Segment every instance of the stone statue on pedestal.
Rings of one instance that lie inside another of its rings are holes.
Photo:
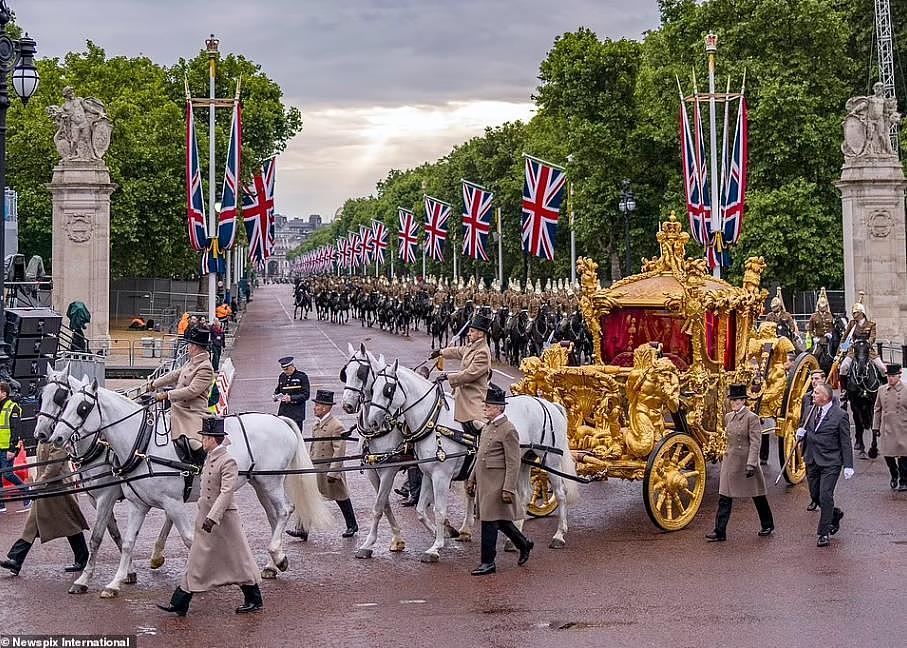
[[[845,108],[848,112],[844,122],[844,142],[841,147],[845,158],[862,157],[881,157],[894,155],[889,134],[892,125],[900,122],[901,116],[897,111],[896,99],[884,97],[884,85],[878,81],[873,87],[874,95],[852,97],[845,103]]]
[[[66,100],[62,106],[49,106],[47,112],[57,125],[57,131],[54,137],[54,143],[63,160],[77,160],[82,161],[101,160],[109,148],[112,125],[108,117],[103,103],[97,99],[76,97],[72,87],[67,86],[63,90],[63,95]]]

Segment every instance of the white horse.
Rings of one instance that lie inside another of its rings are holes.
[[[129,506],[128,525],[123,540],[121,557],[117,573],[100,594],[104,599],[116,596],[126,577],[137,537],[148,511],[152,508],[163,509],[188,548],[191,544],[194,528],[190,510],[183,502],[184,478],[159,461],[178,461],[177,454],[161,416],[146,443],[139,442],[147,409],[117,393],[84,381],[70,397],[48,440],[76,455],[97,435],[110,447],[120,467],[138,459],[138,464],[122,475],[130,481],[121,487]],[[225,425],[230,441],[228,451],[235,460],[241,473],[248,470],[277,471],[312,468],[312,463],[298,427],[289,419],[268,414],[251,413],[226,418]],[[277,572],[288,569],[288,558],[283,550],[282,539],[287,520],[294,507],[308,529],[323,528],[331,521],[312,474],[241,475],[236,488],[251,483],[271,525],[271,538],[268,548],[268,564],[262,572],[263,578],[275,578]]]
[[[451,482],[462,469],[465,457],[450,457],[464,451],[465,446],[438,432],[438,426],[457,431],[462,428],[453,418],[453,399],[436,385],[395,362],[393,366],[374,367],[375,373],[368,410],[364,417],[367,431],[379,430],[389,415],[402,414],[408,429],[418,438],[421,431],[432,430],[415,443],[415,454],[420,459],[439,458],[419,465],[425,475],[417,509],[420,519],[436,536],[435,542],[422,558],[434,562],[444,544],[444,526],[430,522],[426,514],[427,506],[433,505],[436,522],[447,518],[447,497]],[[506,413],[519,432],[521,445],[541,456],[543,465],[575,476],[575,464],[568,445],[566,414],[561,406],[529,395],[509,398]],[[564,547],[567,528],[567,508],[575,499],[575,484],[549,472],[549,479],[558,503],[558,527],[549,545],[553,548]],[[530,467],[524,464],[521,470],[519,486],[519,501],[525,511],[530,497]],[[473,520],[472,501],[470,497],[461,534],[470,537]]]
[[[122,551],[122,540],[113,512],[115,503],[124,497],[121,485],[113,482],[110,486],[86,491],[91,503],[96,510],[95,522],[92,527],[89,542],[89,559],[82,573],[69,589],[69,593],[79,594],[87,592],[87,585],[95,569],[97,553],[106,530],[119,550]],[[34,437],[39,441],[47,441],[71,394],[81,387],[80,382],[70,375],[68,364],[65,370],[58,372],[48,368],[45,385],[41,389]],[[107,455],[108,451],[101,447],[96,449],[104,451],[94,454],[94,449],[89,442],[86,456],[77,465],[81,479],[94,486],[109,481],[117,481],[111,477],[106,479],[93,477],[111,473]],[[135,584],[137,577],[130,564],[124,583]]]

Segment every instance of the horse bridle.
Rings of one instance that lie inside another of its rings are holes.
[[[365,397],[365,388],[369,374],[373,372],[370,362],[366,359],[364,360],[359,358],[354,354],[347,362],[341,370],[339,378],[344,384],[344,388],[357,393],[359,398],[359,405],[361,406]],[[360,380],[362,387],[349,387],[345,385],[347,377],[346,368],[354,360],[358,365],[355,376]]]
[[[60,416],[65,408],[65,404],[71,393],[71,386],[67,383],[57,380],[46,382],[46,385],[56,385],[58,386],[51,401],[58,406],[59,410],[57,414],[53,415],[43,411],[43,407],[39,406],[39,410],[36,416],[39,417],[43,416],[49,419],[56,425],[60,420]]]

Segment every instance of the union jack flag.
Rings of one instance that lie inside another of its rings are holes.
[[[227,250],[234,246],[236,235],[237,197],[241,158],[242,138],[241,104],[235,101],[231,125],[231,132],[228,149],[228,155],[225,170],[221,206],[221,210],[218,216],[218,231],[219,249]]]
[[[426,219],[423,226],[426,236],[424,244],[429,257],[438,262],[444,262],[443,247],[447,234],[447,222],[452,212],[452,205],[426,195],[423,199],[426,213]]]
[[[736,244],[739,240],[742,228],[747,180],[748,134],[748,113],[745,99],[741,96],[739,105],[732,152],[723,190],[722,211],[723,233],[723,242],[727,245]]]
[[[363,249],[361,237],[356,233],[350,232],[349,237],[352,250],[351,259],[352,257],[352,267],[357,268],[363,264]]]
[[[347,262],[346,241],[345,237],[340,239],[336,240],[335,244],[336,248],[336,257],[339,267],[343,268],[347,267]]]
[[[526,252],[552,261],[554,257],[554,246],[560,208],[566,183],[565,170],[524,154],[525,170],[525,179],[522,202],[522,234],[523,248]]]
[[[374,258],[373,232],[370,225],[360,225],[360,230],[359,234],[362,248],[362,256],[363,264],[370,264]]]
[[[216,239],[210,239],[207,246],[202,252],[200,264],[200,273],[203,274],[215,273],[224,274],[225,270],[224,256],[220,251]]]
[[[415,250],[418,245],[418,233],[416,220],[413,212],[402,208],[398,208],[399,227],[398,240],[398,257],[407,264],[416,262],[416,254]]]
[[[269,257],[272,249],[268,240],[274,235],[271,231],[273,224],[275,175],[276,171],[276,160],[272,157],[264,162],[259,172],[254,176],[252,184],[244,189],[243,198],[243,218],[249,244],[249,257],[257,267],[261,267]]]
[[[490,231],[490,211],[493,197],[493,193],[476,184],[463,180],[462,185],[464,204],[465,209],[462,215],[463,237],[463,254],[469,256],[474,259],[488,261],[488,257],[485,249]]]
[[[681,93],[680,113],[681,145],[684,183],[690,231],[693,239],[701,245],[707,245],[708,240],[707,219],[707,213],[703,197],[702,172],[703,145],[698,106],[698,99],[694,104],[694,119],[696,123],[695,138],[691,129],[684,98]]]
[[[187,100],[186,107],[186,177],[187,199],[187,212],[189,239],[192,249],[198,251],[205,249],[207,241],[207,230],[205,214],[202,181],[200,172],[198,148],[196,130],[191,102]]]
[[[384,223],[379,221],[373,221],[372,228],[373,255],[377,260],[379,264],[385,263],[385,250],[389,247],[388,230]]]

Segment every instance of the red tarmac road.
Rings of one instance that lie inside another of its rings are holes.
[[[758,520],[751,503],[738,501],[725,544],[707,544],[702,536],[710,531],[717,499],[717,470],[713,467],[701,513],[687,529],[673,533],[658,532],[645,515],[640,484],[620,481],[581,486],[580,501],[572,511],[566,549],[545,548],[555,526],[552,519],[528,521],[527,530],[537,547],[525,568],[515,566],[515,554],[498,553],[498,574],[480,579],[468,575],[478,561],[478,544],[449,543],[439,564],[421,565],[418,554],[431,543],[411,509],[398,509],[408,546],[401,555],[386,551],[391,535],[384,523],[373,560],[353,559],[358,540],[342,540],[339,510],[335,530],[313,534],[306,544],[286,537],[291,570],[263,584],[265,611],[245,617],[232,613],[242,596],[233,588],[195,596],[189,617],[180,619],[156,610],[155,603],[165,602],[179,579],[187,553],[174,535],[168,544],[166,565],[156,572],[148,569],[148,557],[163,516],[155,511],[143,527],[136,550],[137,585],[126,585],[116,600],[101,600],[97,594],[114,572],[118,556],[109,538],[102,545],[98,569],[88,595],[67,595],[71,579],[60,570],[71,558],[67,543],[59,540],[33,549],[19,577],[0,575],[1,633],[138,634],[138,646],[501,646],[735,646],[832,647],[905,645],[904,583],[907,572],[907,495],[889,491],[887,472],[882,459],[858,462],[856,477],[839,483],[838,501],[847,514],[829,549],[815,548],[816,513],[805,512],[808,497],[805,486],[769,488],[777,529],[773,538],[757,538]],[[275,411],[271,395],[279,370],[276,358],[291,353],[316,388],[339,389],[337,374],[346,357],[346,343],[368,339],[368,347],[412,365],[427,357],[428,340],[422,332],[402,340],[353,322],[343,327],[309,320],[293,322],[289,286],[261,286],[251,303],[232,355],[238,369],[230,400],[234,411]],[[263,562],[268,524],[250,488],[237,494],[253,553]],[[367,523],[372,493],[363,475],[348,472],[360,527]],[[16,538],[24,521],[15,504],[0,519],[0,545],[5,550]],[[772,483],[779,469],[774,452],[765,478]],[[81,501],[90,520],[94,516],[83,495]],[[508,366],[497,369],[515,376]]]

